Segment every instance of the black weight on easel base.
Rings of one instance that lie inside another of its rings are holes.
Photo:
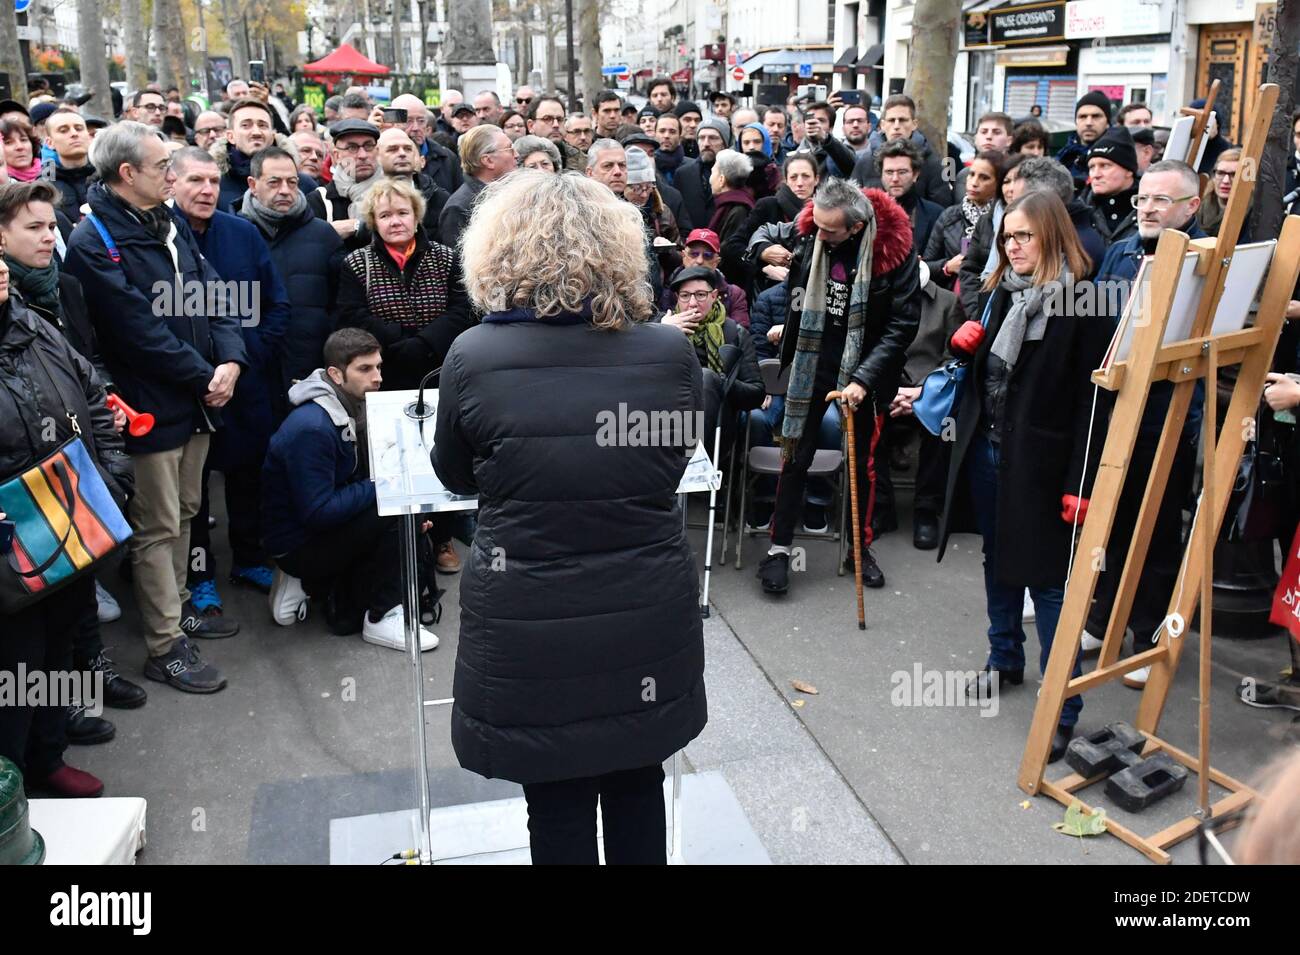
[[[1120,807],[1128,812],[1139,812],[1169,795],[1181,789],[1188,777],[1188,770],[1163,752],[1157,754],[1119,772],[1109,778],[1106,783],[1105,794]]]
[[[1123,721],[1117,721],[1089,735],[1073,739],[1068,746],[1065,758],[1068,765],[1078,773],[1086,778],[1115,772],[1140,761],[1139,754],[1145,743],[1145,737]]]

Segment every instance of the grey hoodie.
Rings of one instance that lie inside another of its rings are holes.
[[[359,464],[362,453],[366,453],[365,402],[356,403],[355,412],[348,406],[354,404],[349,397],[345,405],[345,397],[329,378],[323,368],[318,368],[308,376],[292,386],[287,393],[293,408],[312,401],[324,409],[334,425],[342,429],[342,440],[353,444]]]

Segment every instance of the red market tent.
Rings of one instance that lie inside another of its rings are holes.
[[[390,71],[389,67],[371,60],[346,43],[319,60],[304,65],[302,69],[305,76],[310,79],[319,79],[336,78],[340,75],[387,75]]]

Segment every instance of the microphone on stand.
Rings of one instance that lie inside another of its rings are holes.
[[[405,411],[408,417],[421,421],[433,416],[434,411],[424,402],[424,390],[430,379],[439,374],[442,366],[440,365],[432,370],[423,377],[418,387],[417,399],[406,406]]]

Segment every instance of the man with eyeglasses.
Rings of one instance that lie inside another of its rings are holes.
[[[594,140],[594,127],[591,119],[585,113],[573,113],[568,116],[563,126],[563,137],[566,143],[585,154]]]
[[[236,212],[246,190],[251,172],[251,157],[266,146],[276,144],[277,137],[274,131],[271,108],[259,100],[249,99],[236,102],[229,111],[228,140],[217,143],[209,149],[222,173],[218,209],[225,212]],[[305,193],[317,188],[315,181],[300,172],[300,189]]]
[[[143,89],[135,92],[132,97],[131,106],[128,111],[128,117],[133,120],[154,127],[161,128],[166,111],[166,102],[162,94],[155,90]]]
[[[202,472],[212,432],[221,424],[220,409],[230,401],[247,359],[239,321],[225,304],[213,310],[192,296],[176,308],[183,281],[211,288],[222,280],[201,253],[188,226],[174,218],[164,202],[173,179],[168,151],[157,128],[126,120],[99,133],[93,159],[101,179],[90,187],[88,201],[99,227],[88,218],[79,223],[69,239],[65,270],[81,282],[104,362],[120,395],[132,406],[155,417],[154,428],[142,437],[123,435],[136,472],[136,493],[127,512],[133,531],[130,548],[135,593],[148,652],[144,676],[190,693],[214,693],[227,684],[217,668],[203,661],[189,637],[223,637],[192,607],[181,570],[190,564],[189,527],[200,505]]]
[[[450,194],[455,192],[464,181],[458,156],[451,150],[434,140],[429,132],[428,125],[429,109],[417,95],[407,93],[392,99],[391,107],[407,110],[407,121],[402,127],[415,145],[425,164],[422,172]]]
[[[528,111],[537,95],[531,86],[523,85],[516,90],[514,99],[517,109],[521,112]]]
[[[333,142],[331,157],[332,180],[327,186],[314,188],[306,198],[315,215],[331,224],[349,252],[366,244],[368,236],[360,235],[360,204],[365,195],[381,177],[378,166],[378,143],[379,129],[364,120],[346,119],[335,124],[330,130]]]
[[[953,204],[954,194],[945,172],[946,166],[918,127],[915,102],[905,94],[894,94],[884,101],[879,126],[868,139],[872,149],[858,160],[849,179],[862,186],[870,185],[876,177],[874,150],[885,143],[902,140],[911,141],[921,153],[922,167],[918,175],[916,188],[919,195],[945,208]]]
[[[1137,212],[1133,204],[1133,198],[1138,192],[1138,161],[1136,149],[1131,135],[1125,126],[1113,126],[1097,139],[1089,151],[1087,163],[1089,183],[1079,198],[1092,207],[1094,225],[1108,244],[1128,238],[1137,231]]]
[[[715,284],[720,290],[720,295],[728,317],[744,328],[750,327],[750,309],[746,293],[738,286],[728,283],[719,269],[721,258],[721,240],[717,233],[709,229],[696,228],[687,235],[682,255],[683,267],[705,268],[716,272]],[[661,303],[667,308],[671,303],[670,298]]]
[[[300,130],[289,137],[289,141],[297,152],[297,167],[320,184],[328,181],[323,175],[323,166],[326,155],[326,145],[317,133],[304,130]]]
[[[1166,160],[1151,164],[1131,200],[1136,216],[1136,232],[1109,247],[1098,271],[1096,300],[1109,320],[1119,321],[1144,258],[1153,254],[1162,232],[1173,229],[1196,239],[1206,235],[1197,222],[1199,179],[1193,168],[1180,161]],[[1181,563],[1182,504],[1189,496],[1195,472],[1196,451],[1201,425],[1203,389],[1198,383],[1160,504],[1127,626],[1134,633],[1134,653],[1149,649],[1163,622],[1169,598],[1175,587]],[[1083,653],[1096,652],[1100,647],[1143,498],[1173,392],[1173,382],[1163,381],[1152,384],[1119,502],[1106,559],[1107,572],[1101,576],[1081,644]],[[1125,686],[1143,689],[1151,668],[1145,667],[1125,675]]]
[[[543,96],[534,100],[528,113],[527,128],[529,134],[549,139],[555,144],[562,157],[564,170],[584,172],[587,164],[586,154],[566,142],[564,136],[565,108],[562,100],[552,96]]]
[[[195,121],[194,130],[194,144],[201,148],[210,150],[216,143],[224,138],[227,131],[227,118],[217,111],[207,110],[200,113]]]
[[[428,236],[453,249],[457,248],[461,235],[468,224],[475,199],[488,184],[504,177],[518,167],[512,144],[502,128],[492,125],[483,125],[469,130],[461,139],[458,147],[465,181],[446,202],[439,217],[437,234]]]

